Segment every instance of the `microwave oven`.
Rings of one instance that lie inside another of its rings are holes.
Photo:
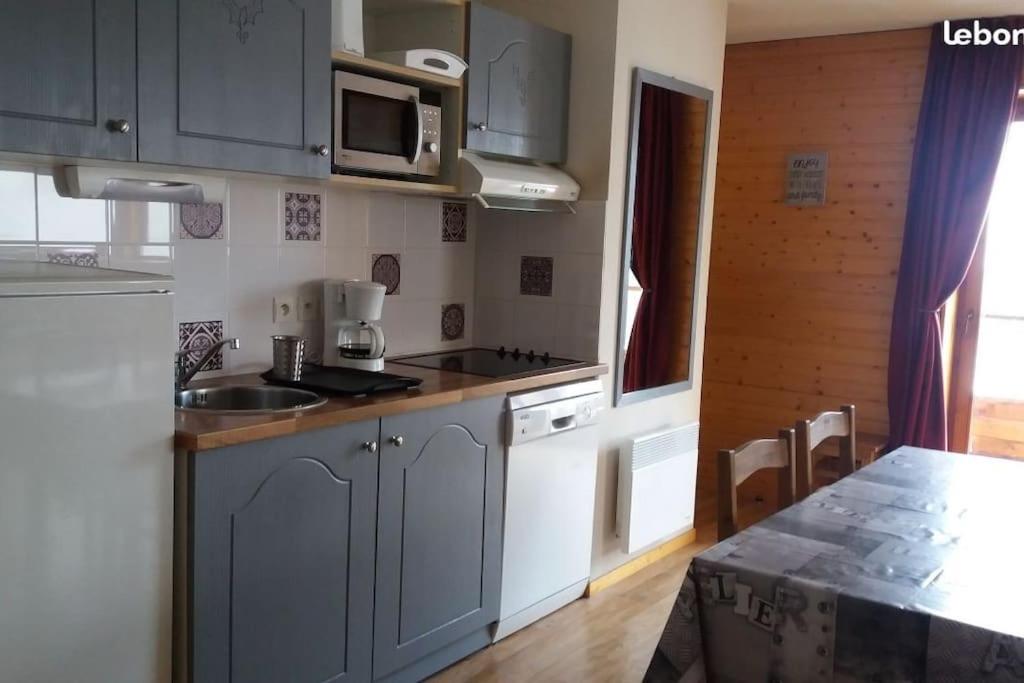
[[[413,86],[372,77],[336,70],[334,74],[333,163],[335,171],[365,174],[381,174],[432,178],[440,175],[441,146],[441,117],[440,94]]]

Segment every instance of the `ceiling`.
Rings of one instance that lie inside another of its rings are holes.
[[[919,27],[947,19],[994,16],[1024,13],[1024,2],[1020,0],[729,0],[728,43],[736,43]]]

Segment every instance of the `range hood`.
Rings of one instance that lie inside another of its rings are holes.
[[[473,196],[484,208],[495,209],[546,212],[575,213],[572,204],[579,196],[580,186],[574,179],[560,169],[536,162],[517,162],[502,160],[463,150],[459,164],[459,193]]]
[[[54,172],[54,184],[60,196],[72,198],[85,198],[182,203],[197,203],[224,202],[226,195],[226,180],[222,178],[200,177],[182,174],[146,171],[129,168],[78,166],[65,166]]]

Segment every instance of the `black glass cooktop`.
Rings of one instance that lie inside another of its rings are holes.
[[[538,374],[555,369],[563,369],[568,366],[583,365],[582,361],[553,357],[548,354],[537,354],[531,351],[523,352],[518,349],[508,350],[502,347],[497,350],[481,348],[474,348],[450,352],[417,355],[391,360],[389,362],[413,366],[498,378],[503,378]]]

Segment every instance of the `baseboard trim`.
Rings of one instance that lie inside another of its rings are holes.
[[[635,558],[602,576],[590,581],[585,592],[585,597],[589,597],[620,582],[644,568],[668,555],[689,545],[696,541],[696,529],[694,528],[666,542]]]

